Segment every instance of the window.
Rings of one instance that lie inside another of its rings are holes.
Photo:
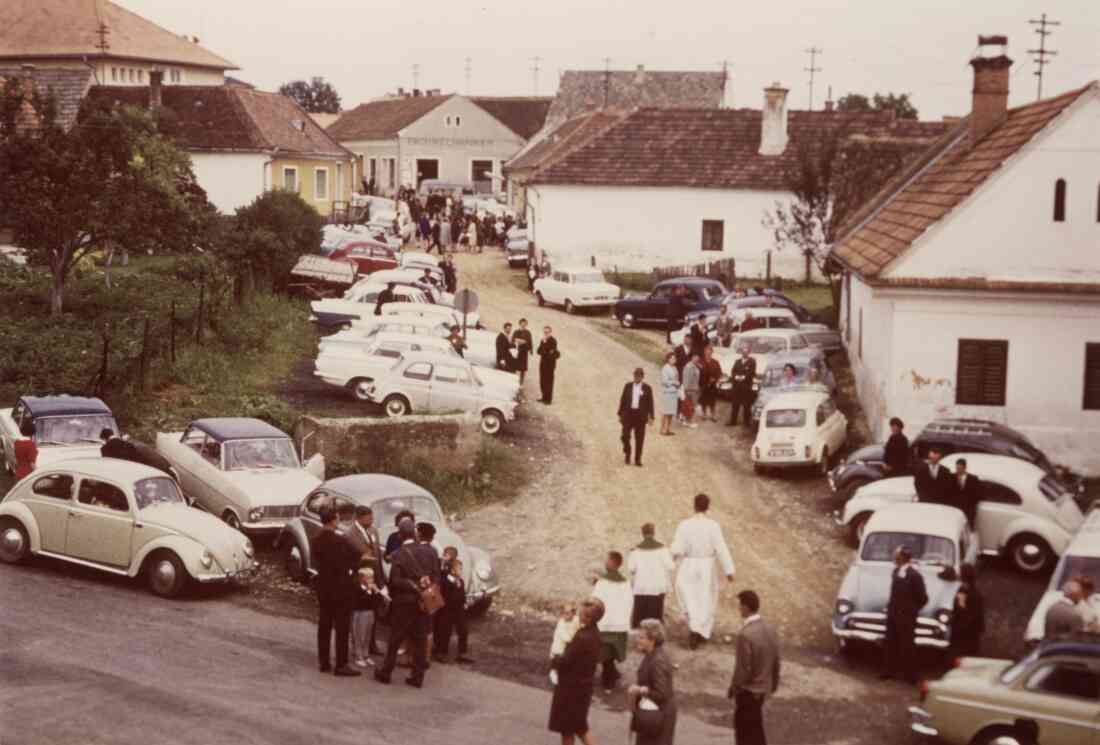
[[[369,173],[368,182],[377,182],[377,158],[370,158],[368,162]]]
[[[1088,410],[1100,410],[1100,343],[1085,343],[1085,372],[1083,409]]]
[[[452,383],[467,382],[465,372],[457,368],[446,366],[437,366],[435,373],[435,381],[442,383]]]
[[[34,494],[58,499],[67,500],[72,497],[73,487],[73,478],[68,475],[57,474],[43,477],[35,481],[32,486],[32,490]]]
[[[450,115],[445,118],[445,126],[449,127],[452,126],[453,119]]]
[[[117,511],[128,511],[129,507],[125,494],[119,489],[111,484],[91,479],[85,479],[81,482],[78,494],[78,501],[82,504],[97,507],[102,507]]]
[[[341,200],[343,191],[343,164],[339,163],[335,165],[336,171],[334,190],[334,199]]]
[[[112,67],[111,70],[111,77],[113,82],[117,82],[118,78],[118,68],[116,67]]]
[[[138,72],[138,80],[140,83],[144,83],[145,70],[139,69]]]
[[[1066,189],[1067,187],[1065,179],[1059,179],[1055,182],[1053,220],[1056,222],[1065,222],[1065,217]]]
[[[1006,401],[1007,366],[1008,356],[1008,340],[959,339],[958,344],[958,356],[956,390],[956,404],[964,404],[994,406],[1004,406]]]
[[[432,366],[430,363],[422,362],[417,362],[410,365],[404,373],[404,377],[423,381],[427,381],[431,379]]]
[[[491,181],[493,172],[493,160],[471,160],[471,181],[476,183],[479,182]]]
[[[328,179],[329,173],[328,168],[314,168],[315,180],[314,199],[318,201],[323,201],[328,200]]]
[[[206,435],[202,430],[194,429],[188,429],[183,436],[182,443],[200,453],[206,440]]]
[[[718,220],[704,220],[702,223],[702,245],[701,247],[703,251],[723,251],[724,229],[724,221]]]
[[[1000,484],[983,479],[980,482],[980,501],[1000,504],[1017,505],[1023,504],[1020,496],[1014,491]]]
[[[396,185],[396,158],[388,158],[388,186],[393,189]]]
[[[323,490],[319,490],[308,496],[306,502],[306,511],[315,515],[319,514],[322,508],[325,507],[331,498],[328,492]]]
[[[863,309],[860,307],[859,314],[859,324],[857,344],[857,355],[862,361],[863,353],[862,343],[863,341]]]
[[[298,192],[297,168],[291,167],[283,167],[283,188],[288,191]]]
[[[1090,670],[1085,664],[1069,662],[1055,662],[1040,667],[1030,675],[1026,683],[1027,690],[1037,692],[1069,697],[1079,698],[1095,702],[1100,695],[1100,673]]]
[[[135,70],[131,68],[129,69],[128,70],[128,74],[129,82],[133,83],[135,80]]]
[[[461,116],[455,116],[454,121],[454,126],[456,127],[460,127],[461,125]]]

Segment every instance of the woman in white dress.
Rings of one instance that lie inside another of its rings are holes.
[[[661,386],[658,406],[661,417],[660,435],[672,435],[671,426],[672,418],[676,415],[679,403],[680,389],[680,382],[679,373],[676,367],[676,359],[675,354],[670,352],[666,357],[666,362],[661,371]]]

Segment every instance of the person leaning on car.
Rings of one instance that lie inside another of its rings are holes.
[[[924,581],[918,570],[911,564],[912,554],[906,546],[899,546],[895,552],[895,568],[891,576],[891,588],[886,614],[885,649],[885,667],[880,677],[886,679],[900,676],[912,683],[916,683],[916,649],[915,638],[917,619],[920,611],[928,600]]]
[[[910,460],[910,442],[903,432],[904,428],[904,422],[899,417],[892,417],[889,422],[891,434],[886,443],[884,455],[884,467],[889,476],[900,476],[909,473]]]
[[[313,539],[311,549],[317,568],[316,588],[319,602],[318,643],[319,666],[322,673],[332,670],[336,676],[359,676],[359,671],[348,666],[351,618],[357,591],[357,573],[362,555],[337,530],[338,515],[335,510],[328,508],[321,511],[320,518],[323,530]],[[331,668],[330,647],[333,630],[336,636],[335,669]]]

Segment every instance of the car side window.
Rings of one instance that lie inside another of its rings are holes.
[[[1002,504],[1014,505],[1018,505],[1022,504],[1022,498],[1013,490],[1000,484],[986,480],[980,481],[981,491],[980,501]]]
[[[36,480],[32,486],[32,492],[37,495],[49,497],[57,499],[67,500],[72,498],[74,480],[71,475],[56,474],[42,477]]]
[[[107,483],[91,479],[85,479],[81,481],[77,500],[82,504],[98,507],[102,507],[117,511],[129,511],[129,506],[125,494],[115,486]]]
[[[663,287],[658,287],[653,290],[651,297],[656,298],[668,298],[671,294],[671,286],[661,286]]]
[[[803,349],[807,347],[808,343],[802,335],[797,334],[791,336],[790,345],[790,349]]]
[[[189,428],[184,434],[181,440],[182,443],[201,454],[203,446],[207,438],[206,433],[197,429]]]
[[[328,492],[322,490],[318,490],[307,497],[305,507],[305,511],[315,516],[319,514],[322,508],[331,502],[331,497]]]
[[[467,372],[460,368],[445,366],[437,366],[435,373],[435,381],[446,383],[469,385],[469,378]]]
[[[17,427],[17,428],[21,428],[22,424],[22,419],[25,413],[26,408],[24,403],[21,401],[13,408],[11,416]]]
[[[427,381],[431,379],[432,365],[426,362],[416,362],[408,366],[404,373],[404,377],[416,380]]]
[[[1100,696],[1100,674],[1083,664],[1068,662],[1056,662],[1041,666],[1030,675],[1025,685],[1026,689],[1034,692],[1085,699],[1095,702]]]

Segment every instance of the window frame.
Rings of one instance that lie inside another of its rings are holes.
[[[300,193],[301,186],[297,166],[288,166],[284,165],[282,168],[282,188],[287,191],[291,191],[294,193]],[[287,174],[293,172],[294,189],[290,189],[287,185]]]
[[[103,510],[110,514],[122,513],[129,514],[133,512],[133,507],[127,494],[126,490],[111,482],[96,478],[82,477],[76,492],[76,503],[83,507],[88,508]],[[111,488],[121,496],[125,505],[122,509],[112,506],[102,506],[96,505],[91,502],[84,502],[81,498],[81,492],[83,491],[85,484],[94,484]]]
[[[1008,370],[1010,349],[1009,339],[987,339],[959,338],[957,342],[955,388],[955,405],[1002,407],[1007,405]],[[978,345],[978,353],[981,357],[979,378],[976,388],[976,395],[972,396],[962,390],[961,381],[964,362],[964,347],[968,345]],[[990,382],[988,378],[992,373],[989,369],[988,355],[996,348],[1003,349],[1003,364],[1001,372],[1000,389],[1000,398],[990,398],[985,395]]]
[[[76,479],[70,474],[56,473],[42,475],[33,481],[31,487],[31,492],[34,497],[43,497],[59,501],[72,501],[76,491]],[[59,480],[68,479],[69,482],[68,487],[69,492],[68,496],[63,497],[38,490],[38,485],[42,482],[48,480]]]
[[[1058,178],[1055,182],[1054,191],[1053,218],[1053,222],[1059,223],[1066,222],[1066,205],[1068,188],[1066,179],[1062,178]]]
[[[314,172],[313,195],[314,201],[330,201],[330,170],[328,166],[315,166],[313,170]],[[323,182],[318,179],[323,173],[324,177]],[[323,183],[323,188],[317,188]]]
[[[702,219],[701,251],[706,252],[716,252],[720,253],[724,251],[724,220]],[[717,234],[717,240],[715,240],[715,230]]]
[[[422,383],[429,383],[432,379],[434,372],[434,364],[424,361],[416,361],[406,367],[402,374],[402,379],[416,381]],[[427,367],[427,373],[423,375],[419,373],[411,374],[415,368],[422,366]]]
[[[1023,688],[1026,692],[1037,695],[1052,696],[1057,698],[1078,701],[1086,701],[1095,704],[1097,700],[1095,696],[1086,696],[1062,690],[1055,690],[1039,687],[1048,680],[1053,672],[1059,668],[1068,669],[1080,672],[1097,679],[1096,685],[1100,688],[1100,673],[1086,664],[1064,660],[1054,659],[1036,666],[1029,673],[1023,683]],[[1038,676],[1048,670],[1052,672],[1044,675],[1042,681],[1033,682]]]

